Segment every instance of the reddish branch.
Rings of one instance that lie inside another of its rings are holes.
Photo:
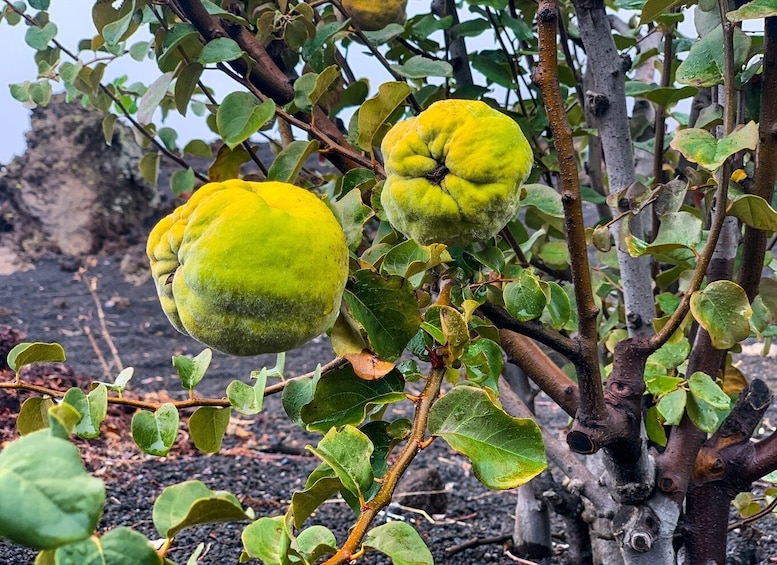
[[[777,177],[777,106],[774,102],[777,98],[777,17],[765,18],[765,32],[763,70],[761,77],[761,92],[759,122],[759,142],[756,157],[756,165],[754,182],[751,193],[761,197],[771,204]],[[747,226],[745,230],[742,257],[743,268],[738,281],[751,301],[758,293],[766,246],[766,232]]]
[[[579,406],[579,392],[577,384],[560,369],[532,339],[503,328],[499,333],[502,347],[506,354],[509,361],[517,366],[544,392],[570,416],[574,416]]]
[[[541,0],[538,9],[538,20],[539,62],[534,73],[533,80],[541,90],[559,160],[561,197],[565,213],[567,243],[571,259],[571,268],[579,320],[579,333],[578,342],[580,355],[576,363],[581,400],[576,420],[583,422],[603,422],[607,415],[599,366],[597,318],[599,311],[594,301],[586,244],[579,178],[571,127],[567,118],[558,80],[557,44],[556,40],[558,9],[555,0]]]
[[[687,525],[689,535],[685,537],[689,561],[693,563],[724,563],[726,555],[726,536],[730,504],[737,493],[750,490],[752,481],[759,477],[751,474],[751,466],[756,449],[750,438],[771,402],[772,396],[767,385],[761,379],[756,379],[742,391],[732,411],[714,435],[706,441],[696,457],[693,473],[693,480],[686,502],[686,508],[690,519]]]
[[[270,56],[262,42],[242,26],[226,21],[222,21],[210,15],[199,0],[188,0],[184,2],[176,2],[176,10],[192,23],[207,42],[220,37],[231,37],[257,63],[249,67],[243,58],[232,61],[228,64],[240,78],[244,79],[244,84],[252,86],[252,92],[262,99],[268,97],[274,100],[280,107],[294,99],[293,86],[283,71]],[[289,120],[290,116],[279,108],[277,114],[325,144],[325,154],[332,164],[343,172],[358,167],[374,168],[370,161],[349,144],[343,134],[329,117],[317,107],[314,115],[300,114],[294,121]]]

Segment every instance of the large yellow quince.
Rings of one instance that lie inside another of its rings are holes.
[[[531,171],[533,159],[532,149],[518,125],[514,120],[479,101],[451,99],[436,102],[416,117],[397,123],[385,136],[381,145],[387,177],[380,199],[390,222],[400,232],[422,244],[441,243],[448,245],[463,245],[492,237],[517,215],[521,193],[521,186]]]
[[[346,13],[354,24],[360,29],[366,31],[374,31],[382,29],[392,23],[404,25],[406,18],[406,10],[407,0],[343,0],[342,5]]]
[[[285,351],[298,346],[327,330],[337,316],[348,272],[348,251],[343,231],[330,209],[315,195],[301,188],[281,182],[253,182],[230,180],[203,185],[188,201],[158,223],[149,236],[147,250],[158,295],[165,314],[176,329],[215,349],[234,355],[251,355]]]

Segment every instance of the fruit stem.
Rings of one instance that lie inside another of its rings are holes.
[[[424,177],[428,180],[434,185],[439,186],[446,175],[450,172],[444,163],[439,163],[436,168]]]

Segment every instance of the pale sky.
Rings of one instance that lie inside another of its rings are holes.
[[[36,67],[34,61],[34,51],[24,43],[24,35],[28,27],[22,23],[12,27],[3,20],[0,24],[0,52],[5,54],[0,73],[0,165],[7,163],[16,155],[23,153],[25,149],[24,132],[29,129],[29,111],[11,97],[8,85],[36,79]],[[95,34],[90,12],[95,0],[51,0],[50,12],[51,20],[58,25],[57,39],[74,52],[80,38],[91,38]],[[155,61],[147,60],[141,64],[127,56],[108,64],[105,76],[107,81],[126,74],[131,82],[140,81],[148,84],[160,75]],[[214,137],[201,119],[191,113],[185,118],[172,111],[164,124],[174,128],[179,132],[178,143],[181,148],[188,140],[199,137],[208,140]],[[347,55],[357,75],[368,77],[373,93],[381,83],[393,79],[372,57],[360,53],[365,50],[356,47]],[[233,81],[218,71],[209,71],[203,75],[203,82],[215,90],[218,100],[235,88]],[[493,39],[488,33],[474,39],[467,38],[469,48],[493,48]],[[409,0],[408,13],[412,15],[428,8],[428,0]],[[149,39],[146,31],[141,29],[130,41],[130,45],[138,41]],[[682,27],[687,35],[692,34],[692,18],[687,18]],[[462,20],[471,18],[466,9],[459,12]],[[505,95],[494,91],[494,96],[500,99]],[[499,86],[491,90],[504,92]],[[54,84],[54,92],[62,91]],[[90,51],[81,56],[92,56]],[[480,77],[479,83],[484,84],[484,80]]]

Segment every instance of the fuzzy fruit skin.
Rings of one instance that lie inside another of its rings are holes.
[[[533,160],[532,149],[516,122],[480,101],[451,99],[436,102],[416,117],[397,123],[384,137],[381,148],[383,154],[387,176],[381,196],[381,203],[392,226],[407,236],[422,244],[441,243],[448,245],[464,245],[492,237],[514,218],[519,208],[521,186],[531,171]]]
[[[361,30],[366,31],[374,31],[382,29],[393,22],[404,26],[406,19],[406,10],[407,0],[343,0],[342,5],[347,14],[355,25]]]
[[[176,329],[211,347],[229,354],[242,356],[282,352],[299,346],[327,330],[336,319],[348,273],[348,251],[343,231],[329,208],[312,193],[287,183],[229,180],[203,185],[188,201],[158,223],[150,233],[147,250],[158,295],[165,314]]]

